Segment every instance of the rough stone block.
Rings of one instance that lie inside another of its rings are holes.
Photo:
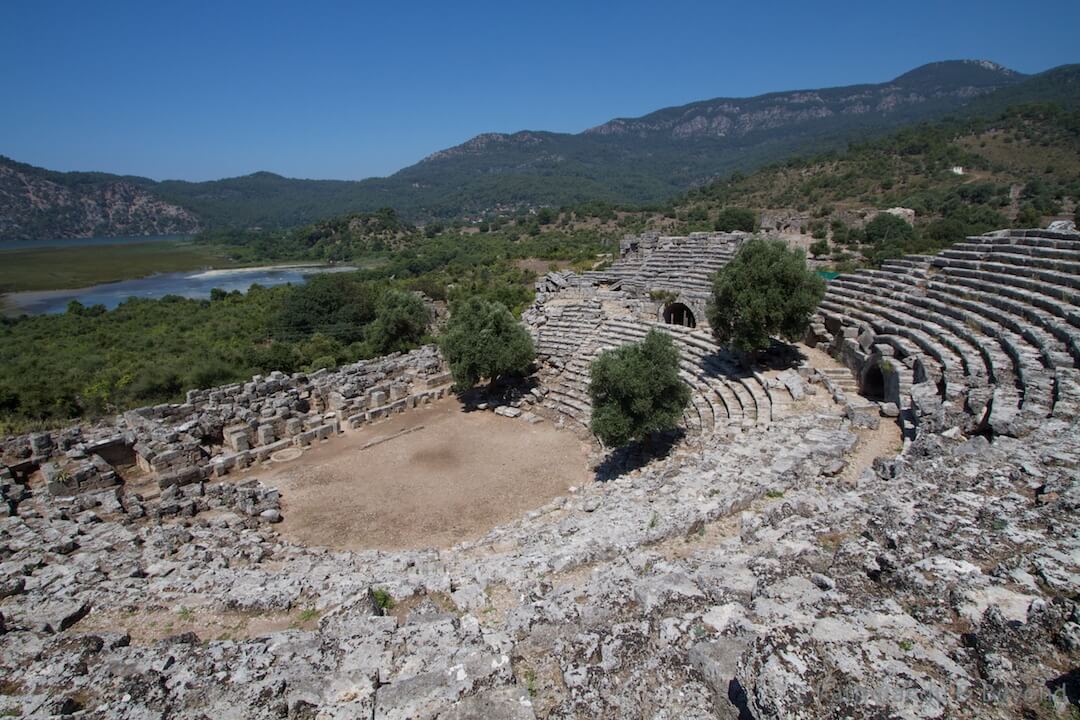
[[[259,426],[256,432],[257,444],[261,446],[270,444],[275,441],[275,434],[273,426],[269,424],[265,424]]]

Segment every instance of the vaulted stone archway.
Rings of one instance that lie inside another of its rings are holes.
[[[672,324],[679,325],[691,328],[695,328],[697,324],[695,316],[690,307],[683,303],[679,302],[674,302],[666,305],[663,310],[663,319],[666,324]]]

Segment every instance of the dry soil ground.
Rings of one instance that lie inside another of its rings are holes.
[[[588,481],[587,447],[569,432],[556,430],[548,421],[535,425],[485,412],[468,412],[452,397],[310,448],[297,460],[256,470],[259,479],[282,490],[284,522],[277,528],[286,536],[305,544],[343,549],[448,547],[463,540],[478,538],[492,528],[509,521]]]

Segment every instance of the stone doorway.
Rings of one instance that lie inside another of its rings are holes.
[[[687,305],[677,302],[668,304],[664,309],[663,314],[663,319],[666,324],[673,324],[691,328],[696,328],[696,320],[693,313]]]
[[[866,399],[880,402],[885,400],[885,382],[884,373],[877,363],[871,363],[862,376],[861,393]]]

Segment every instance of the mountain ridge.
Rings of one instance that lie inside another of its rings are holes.
[[[455,146],[438,151],[389,176],[358,181],[291,179],[266,171],[206,182],[162,181],[103,173],[40,173],[42,179],[85,191],[96,183],[126,181],[168,206],[175,206],[194,215],[201,227],[283,227],[297,225],[343,213],[392,206],[412,221],[478,215],[495,208],[571,204],[594,200],[617,203],[654,203],[735,171],[747,171],[797,155],[836,149],[912,124],[974,109],[980,112],[1000,111],[1016,97],[1022,102],[1060,100],[1066,105],[1080,105],[1080,65],[1063,66],[1029,76],[986,60],[930,62],[883,83],[769,93],[748,98],[714,98],[657,110],[635,118],[617,118],[574,134],[532,130],[509,133],[482,133]],[[49,223],[26,221],[36,210],[20,193],[0,187],[0,237],[31,237]],[[86,227],[71,229],[68,224],[56,227],[60,232],[89,232]]]

